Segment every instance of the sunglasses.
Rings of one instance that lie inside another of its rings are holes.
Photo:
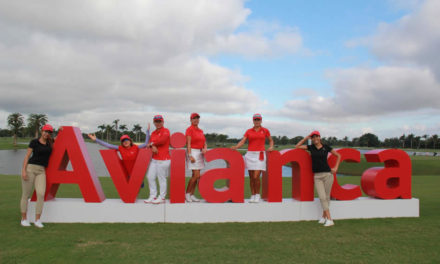
[[[191,119],[200,119],[200,117],[198,116],[194,117]]]
[[[259,118],[256,118],[252,120],[256,121],[261,121],[261,119]]]
[[[53,131],[45,130],[43,131],[49,134],[53,134]]]
[[[154,123],[161,123],[163,121],[161,120],[157,120],[159,119],[155,120],[154,119]]]

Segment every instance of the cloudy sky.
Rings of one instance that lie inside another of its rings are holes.
[[[356,137],[370,131],[382,138],[411,133],[418,135],[440,133],[440,19],[440,0],[305,1],[181,0],[13,1],[7,0],[0,3],[0,129],[5,127],[8,113],[47,113],[52,125],[74,125],[86,132],[96,131],[99,124],[109,124],[116,119],[130,128],[137,122],[145,126],[157,112],[164,115],[166,124],[172,132],[183,131],[189,124],[189,113],[198,111],[202,116],[200,127],[207,132],[223,133],[239,138],[251,124],[252,113],[263,114],[263,124],[275,135],[298,136],[317,129],[325,136]]]

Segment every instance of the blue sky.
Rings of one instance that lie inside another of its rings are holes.
[[[380,22],[394,22],[408,12],[393,5],[386,1],[247,1],[244,5],[252,11],[248,21],[266,21],[284,26],[297,27],[303,37],[303,45],[307,50],[296,54],[271,58],[248,58],[230,55],[222,55],[216,56],[212,59],[223,66],[240,70],[249,80],[245,85],[257,92],[272,104],[281,106],[286,96],[292,96],[295,89],[308,88],[316,89],[324,95],[332,95],[332,86],[324,76],[327,69],[351,67],[359,65],[369,65],[373,66],[382,64],[375,57],[371,55],[366,47],[347,47],[346,43],[350,40],[372,35]],[[272,93],[273,89],[277,89],[277,93]]]

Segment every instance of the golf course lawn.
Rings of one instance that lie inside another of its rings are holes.
[[[413,176],[413,196],[420,199],[420,218],[359,219],[335,221],[335,226],[327,228],[320,225],[315,221],[264,223],[178,224],[61,224],[47,223],[42,230],[33,226],[25,228],[20,226],[19,201],[21,190],[20,176],[0,175],[0,263],[318,263],[440,263],[439,247],[440,243],[440,176]],[[78,187],[74,185],[62,185],[56,197],[81,197]],[[118,198],[116,191],[110,178],[100,178],[107,198]],[[349,183],[360,184],[360,176],[351,176],[338,178],[340,184]],[[290,197],[290,178],[283,178],[283,197]],[[141,191],[140,198],[147,197],[145,189]],[[246,183],[246,198],[249,194],[248,181]]]

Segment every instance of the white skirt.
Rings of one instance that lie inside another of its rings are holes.
[[[187,155],[187,165],[188,169],[193,170],[200,170],[204,168],[205,166],[204,156],[201,150],[199,149],[191,149],[191,154],[195,160],[194,164],[193,162],[192,164],[191,161],[189,157],[189,155]]]
[[[261,151],[248,151],[245,155],[244,157],[247,170],[259,170],[266,171],[266,153],[267,152],[263,151],[264,155],[264,159],[262,160],[259,159]]]

